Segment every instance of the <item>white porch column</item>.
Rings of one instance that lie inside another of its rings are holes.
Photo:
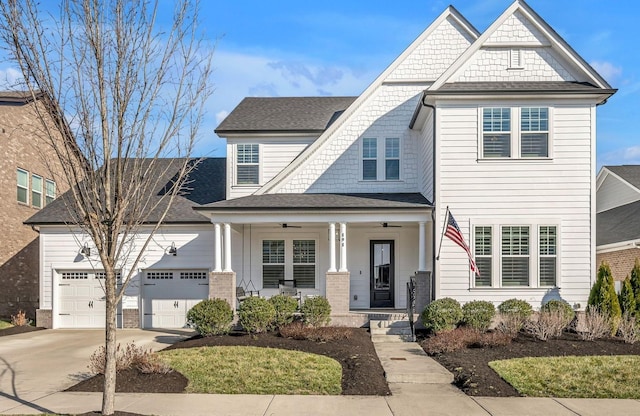
[[[340,263],[339,272],[348,272],[347,265],[347,242],[346,227],[346,223],[342,222],[340,224]]]
[[[222,272],[222,250],[221,231],[221,227],[220,223],[215,223],[214,226],[214,272]]]
[[[336,254],[335,233],[336,229],[335,226],[335,222],[331,222],[329,225],[329,244],[330,260],[330,264],[328,272],[336,272]]]
[[[231,230],[230,223],[224,223],[224,267],[223,272],[232,272],[231,261]]]
[[[418,271],[426,271],[426,222],[422,221],[419,224],[419,244]]]

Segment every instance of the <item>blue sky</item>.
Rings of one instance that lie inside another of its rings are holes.
[[[215,44],[213,83],[216,91],[207,104],[208,118],[195,154],[205,156],[219,156],[225,153],[224,140],[218,139],[213,130],[244,96],[283,96],[358,95],[451,3],[482,33],[510,4],[512,0],[407,0],[399,1],[377,0],[360,1],[326,0],[321,2],[293,0],[266,1],[262,0],[214,1],[203,0],[203,17],[208,38]],[[595,67],[618,91],[607,104],[598,108],[598,132],[597,155],[598,165],[640,163],[640,134],[633,123],[640,119],[640,55],[637,50],[637,41],[640,37],[640,2],[629,0],[529,0],[528,4],[560,34],[584,59]],[[12,68],[0,62],[0,77]],[[172,0],[161,0],[170,11]]]

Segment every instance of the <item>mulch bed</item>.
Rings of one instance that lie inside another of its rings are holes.
[[[174,344],[166,349],[187,348],[209,346],[251,346],[294,350],[328,356],[339,362],[342,367],[342,395],[391,395],[383,371],[368,331],[361,328],[350,328],[349,339],[321,342],[284,338],[275,333],[266,333],[253,336],[238,332],[223,336],[216,336],[204,338],[196,337]],[[170,379],[171,375],[142,374],[133,369],[126,372],[119,372],[116,381],[118,392],[141,392],[154,393],[183,392],[187,381],[181,374],[174,371],[173,375],[178,375],[183,378],[179,380]],[[103,376],[95,376],[72,387],[66,391],[102,391]]]
[[[7,328],[0,330],[0,337],[18,334],[41,330],[45,329],[45,328],[30,326],[28,325],[24,325],[26,326],[15,326]]]
[[[522,333],[510,344],[498,347],[468,348],[449,353],[440,354],[432,357],[454,374],[454,383],[469,396],[493,396],[498,397],[521,396],[514,388],[503,380],[488,366],[488,362],[498,360],[527,357],[562,356],[619,355],[640,355],[640,343],[632,344],[625,344],[622,340],[613,338],[593,341],[583,341],[577,334],[565,333],[561,339],[555,339],[544,342]]]

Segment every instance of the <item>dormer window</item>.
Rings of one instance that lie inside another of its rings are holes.
[[[241,185],[255,185],[259,184],[259,144],[238,144],[237,147],[236,172],[236,184]]]

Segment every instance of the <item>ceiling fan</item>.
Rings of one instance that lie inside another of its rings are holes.
[[[381,224],[383,228],[400,228],[403,226],[399,225],[393,225],[386,222],[381,223]]]
[[[286,223],[281,223],[283,224],[280,224],[282,228],[286,229],[287,228],[303,228],[300,226],[294,225],[290,225]]]

